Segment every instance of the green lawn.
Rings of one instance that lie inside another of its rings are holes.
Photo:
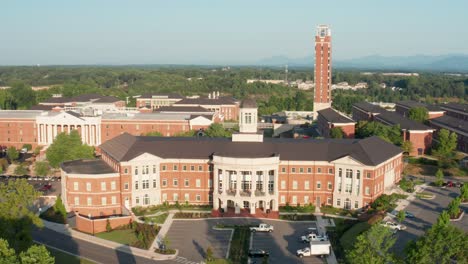
[[[120,229],[118,230],[114,230],[110,232],[104,232],[96,234],[97,237],[115,242],[126,245],[131,245],[136,242],[138,241],[137,237],[132,229]]]
[[[250,236],[251,232],[248,226],[242,226],[240,227],[235,227],[234,232],[231,243],[229,255],[229,259],[231,263],[236,264],[242,264],[248,262],[248,253],[250,240]]]
[[[70,254],[54,249],[46,246],[51,255],[55,257],[55,263],[60,264],[60,263],[71,264],[95,264],[95,262],[80,258]]]
[[[168,217],[168,213],[164,213],[162,214],[157,216],[147,217],[143,217],[143,219],[142,220],[146,222],[151,222],[159,224],[163,224],[167,218]]]
[[[229,264],[233,262],[228,261],[230,260],[222,259],[214,259],[216,260],[205,262],[208,264]]]
[[[369,229],[372,226],[366,222],[359,222],[350,228],[344,233],[340,239],[340,242],[344,250],[347,250],[352,249],[353,246],[357,236]]]

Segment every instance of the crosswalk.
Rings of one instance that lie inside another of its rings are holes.
[[[186,258],[179,256],[178,255],[175,259],[171,259],[175,262],[183,264],[205,264],[205,262],[201,261],[200,262],[196,262],[189,260]]]

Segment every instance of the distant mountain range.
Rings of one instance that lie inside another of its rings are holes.
[[[362,57],[354,59],[333,61],[333,66],[336,68],[350,68],[374,70],[404,70],[443,71],[468,72],[468,55],[462,54],[448,54],[450,55],[430,56],[425,55],[403,56],[386,56],[374,55]],[[301,67],[313,67],[314,58],[313,56],[309,56],[301,58],[289,58],[285,56],[274,56],[274,57],[262,59],[253,64],[255,65],[274,66],[283,66],[285,65]]]

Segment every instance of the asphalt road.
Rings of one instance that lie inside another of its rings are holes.
[[[402,225],[407,226],[407,229],[397,233],[397,240],[394,247],[395,252],[400,255],[404,255],[403,251],[406,245],[409,241],[414,240],[423,235],[427,229],[431,227],[436,221],[442,211],[446,209],[448,205],[454,198],[458,196],[460,192],[459,188],[449,188],[429,187],[424,191],[436,195],[434,199],[430,200],[424,199],[414,199],[404,210],[414,214],[416,218],[406,218]],[[465,216],[460,222],[453,222],[451,223],[462,228],[466,231],[468,231],[468,217]],[[466,211],[466,206],[463,207]]]
[[[64,250],[73,254],[85,257],[98,263],[108,264],[117,263],[127,264],[136,263],[140,264],[155,263],[167,264],[184,263],[180,261],[172,260],[156,261],[122,252],[82,240],[69,237],[46,228],[39,230],[34,230],[32,234],[35,241]]]

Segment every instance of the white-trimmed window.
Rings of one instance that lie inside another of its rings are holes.
[[[149,179],[145,179],[147,180],[143,180],[143,189],[149,189]]]
[[[101,182],[101,191],[106,191],[106,182]]]
[[[162,185],[163,187],[167,187],[167,179],[163,179],[162,181]]]
[[[107,206],[107,197],[101,197],[101,205],[105,206],[106,204]]]
[[[185,187],[189,187],[189,179],[185,179],[184,181],[184,185]]]
[[[115,181],[111,181],[111,190],[116,190],[116,182]]]
[[[183,171],[187,171],[187,166],[185,165],[183,165],[182,169]]]
[[[292,204],[295,205],[297,204],[297,196],[293,195],[295,196],[292,196]]]
[[[196,187],[199,188],[201,187],[201,180],[200,179],[196,179]]]
[[[167,193],[163,193],[162,195],[162,199],[164,202],[167,201]]]
[[[129,188],[129,183],[127,182],[125,183],[124,184],[124,190],[128,190]]]
[[[309,204],[309,196],[307,195],[305,196],[304,197],[304,203],[305,205]]]
[[[332,197],[327,197],[327,204],[330,205],[332,204]]]
[[[280,198],[281,203],[284,204],[286,203],[286,200],[284,195],[283,194]]]
[[[136,204],[139,204],[140,202],[139,196],[136,196],[135,201],[136,199]]]
[[[319,181],[317,181],[317,186],[316,184],[317,188],[317,189],[321,189],[321,182]]]
[[[201,201],[201,195],[200,194],[196,194],[196,201]]]
[[[189,201],[190,198],[189,193],[185,193],[184,196],[184,201]]]
[[[138,190],[139,186],[139,184],[138,180],[136,181],[135,182],[135,190]]]
[[[74,188],[73,186],[74,191],[78,191],[79,189],[79,183],[78,182],[74,182],[73,184]]]
[[[150,203],[150,199],[148,194],[145,194],[143,198],[143,203],[144,205],[148,205]]]
[[[286,187],[286,182],[287,181],[283,180],[281,182],[281,189],[285,189]]]
[[[179,179],[175,178],[173,180],[173,186],[178,186],[178,180]]]
[[[156,172],[156,165],[153,165],[153,174],[157,173]]]
[[[157,180],[155,179],[153,179],[153,188],[157,188]]]
[[[317,173],[322,173],[322,168],[317,168]]]
[[[163,165],[162,167],[162,171],[166,171],[166,167],[167,169],[166,165]]]
[[[365,193],[366,195],[370,195],[370,189],[367,185],[367,187],[365,187]]]
[[[338,198],[337,201],[337,206],[341,206],[341,199]]]
[[[296,190],[298,187],[298,182],[297,181],[293,181],[293,188],[292,186],[293,190]]]
[[[79,205],[79,202],[80,200],[78,196],[74,197],[74,204],[75,206]]]
[[[328,171],[329,174],[333,174],[333,169],[331,168],[329,168]]]
[[[296,172],[296,168],[292,167],[294,168],[291,168],[291,173],[295,173]]]
[[[327,184],[327,188],[328,190],[332,190],[333,187],[332,182],[329,181]]]
[[[203,166],[201,165],[198,166],[198,171],[203,171]]]
[[[117,204],[117,197],[116,196],[112,196],[111,199],[111,201],[113,205]]]
[[[135,167],[135,171],[134,169],[135,173],[133,174],[138,175],[138,167]]]
[[[359,208],[359,204],[358,201],[355,201],[355,206],[354,204],[355,209],[358,209]]]
[[[174,201],[178,201],[179,199],[178,194],[176,193],[173,194],[173,199]]]
[[[299,168],[299,172],[302,173],[304,173],[304,168],[300,167],[302,168]]]
[[[208,182],[208,187],[211,188],[212,188],[213,184],[212,179],[209,179]]]
[[[91,191],[91,184],[92,183],[88,182],[86,184],[86,189],[87,191]]]
[[[304,182],[304,189],[309,190],[310,188],[310,183],[308,180]]]
[[[88,206],[92,206],[92,197],[87,197],[87,204]]]
[[[286,173],[286,168],[284,167],[282,167],[281,170],[282,173]]]
[[[311,173],[312,171],[313,170],[309,167],[308,169],[307,167],[307,173]]]

